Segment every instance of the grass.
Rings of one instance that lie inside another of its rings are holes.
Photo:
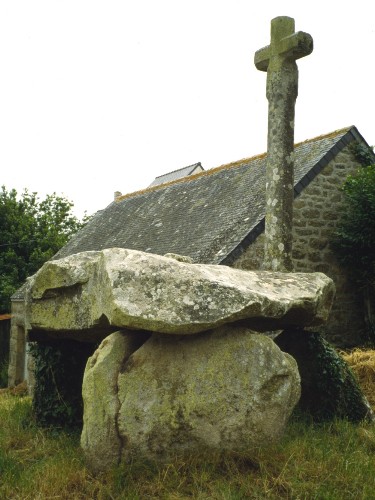
[[[344,421],[317,425],[295,416],[289,424],[284,437],[279,443],[263,450],[254,450],[244,455],[229,455],[213,457],[209,460],[197,457],[175,460],[163,465],[147,462],[125,464],[94,477],[86,468],[79,446],[79,435],[58,431],[38,428],[33,421],[30,398],[19,392],[0,391],[0,499],[22,500],[33,499],[47,500],[51,499],[141,499],[205,499],[230,500],[255,499],[343,499],[368,500],[375,499],[375,424],[354,425]],[[371,394],[375,393],[374,379]]]

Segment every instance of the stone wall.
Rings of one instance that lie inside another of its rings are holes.
[[[325,273],[334,280],[336,287],[336,297],[329,321],[321,330],[325,333],[328,339],[337,346],[352,346],[358,344],[365,329],[363,303],[362,294],[350,280],[344,271],[339,265],[330,246],[332,236],[338,224],[343,206],[343,193],[339,190],[347,176],[356,172],[360,166],[347,146],[332,160],[302,192],[294,201],[293,256],[294,267],[296,272],[310,272],[317,271]],[[262,233],[250,247],[234,262],[234,267],[245,269],[258,269],[262,266],[264,251],[264,233]]]

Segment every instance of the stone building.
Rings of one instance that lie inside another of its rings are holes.
[[[99,212],[56,254],[55,259],[80,252],[115,247],[129,248],[158,254],[175,253],[191,257],[195,262],[226,265],[246,269],[256,269],[262,267],[263,251],[265,202],[265,175],[266,155],[262,154],[205,171],[151,186],[141,191],[119,196],[105,209]],[[293,255],[295,271],[322,271],[333,279],[338,290],[330,319],[324,328],[327,338],[337,346],[351,346],[359,343],[365,327],[361,295],[337,261],[330,247],[330,241],[340,218],[344,196],[340,189],[347,176],[356,172],[360,166],[351,146],[356,143],[368,145],[356,128],[352,126],[295,145],[295,161]],[[13,298],[13,322],[11,335],[9,381],[14,384],[23,380],[25,367],[25,315],[22,288]]]

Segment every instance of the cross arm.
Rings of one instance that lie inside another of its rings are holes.
[[[261,71],[267,71],[270,57],[270,47],[269,45],[267,46],[262,48],[255,52],[254,59],[254,63],[257,69]]]
[[[307,33],[299,31],[301,32],[294,33],[279,40],[278,40],[277,44],[272,44],[260,49],[255,52],[254,63],[257,69],[261,71],[267,71],[270,59],[273,56],[284,58],[286,60],[296,60],[312,53],[313,49],[313,38]]]
[[[312,36],[307,33],[300,31],[284,38],[279,42],[279,47],[278,54],[285,57],[289,59],[296,60],[300,58],[304,57],[312,53],[313,49],[313,41]]]

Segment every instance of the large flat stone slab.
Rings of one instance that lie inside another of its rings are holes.
[[[326,321],[334,296],[333,281],[321,273],[276,273],[264,271],[245,271],[218,265],[192,264],[165,257],[133,250],[114,248],[101,251],[84,252],[58,260],[47,262],[28,282],[26,293],[28,328],[32,330],[65,331],[89,331],[105,324],[110,327],[136,329],[173,334],[192,334],[215,328],[223,324],[244,321],[247,326],[260,330],[275,329],[294,325],[303,326],[318,325]]]

